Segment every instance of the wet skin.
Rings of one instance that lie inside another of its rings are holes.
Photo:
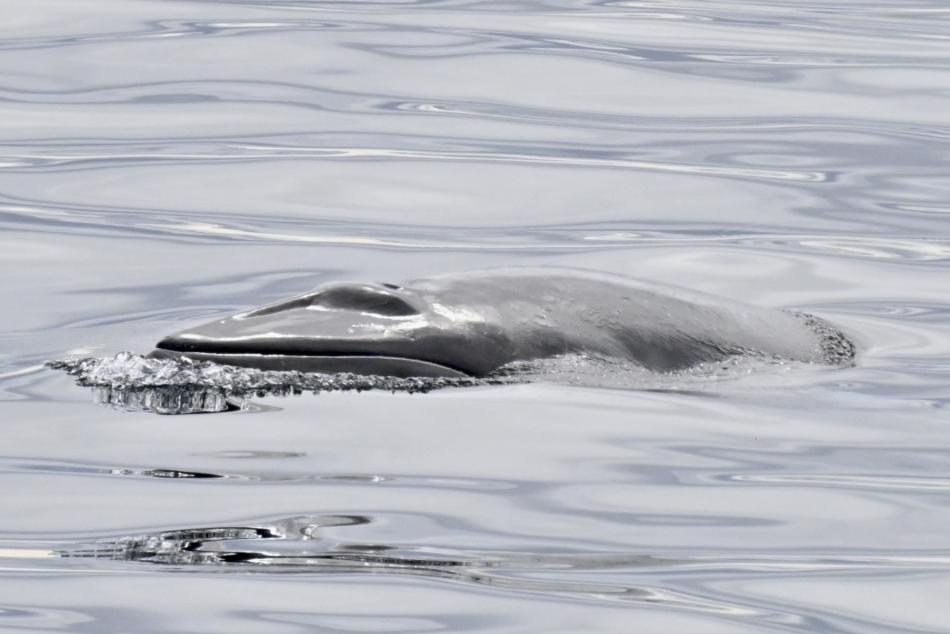
[[[326,284],[306,294],[182,331],[160,340],[151,356],[170,358],[182,356],[219,363],[265,369],[355,373],[391,376],[484,376],[513,361],[527,361],[567,354],[588,354],[622,359],[656,371],[678,370],[737,354],[754,353],[807,362],[841,365],[852,362],[855,350],[845,336],[820,319],[776,309],[755,307],[689,291],[606,275],[555,269],[538,270],[518,269],[461,274],[413,281],[403,285],[343,282]]]

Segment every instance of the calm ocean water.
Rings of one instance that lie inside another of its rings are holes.
[[[950,632],[950,122],[950,5],[936,0],[811,2],[484,0],[5,0],[0,12],[0,631],[113,633],[484,632],[819,632],[841,634]],[[861,346],[857,367],[706,385],[690,391],[638,391],[536,383],[411,394],[339,393],[255,400],[248,412],[164,417],[101,407],[66,375],[42,368],[45,359],[148,350],[160,335],[339,279],[392,281],[493,265],[571,266],[606,271],[821,315],[852,333]]]

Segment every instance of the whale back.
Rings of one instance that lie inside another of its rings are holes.
[[[459,313],[462,319],[473,316],[505,331],[507,351],[498,351],[499,361],[534,359],[567,354],[593,354],[624,359],[655,371],[672,371],[741,354],[761,354],[810,363],[844,364],[853,360],[854,348],[840,332],[816,317],[772,308],[757,307],[701,293],[607,275],[557,272],[549,270],[522,270],[499,274],[476,273],[415,281],[406,286],[431,306]]]

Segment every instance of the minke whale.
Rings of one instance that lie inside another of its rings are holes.
[[[611,275],[553,268],[492,270],[414,280],[403,284],[338,282],[324,284],[311,292],[191,328],[161,339],[149,357],[188,359],[261,369],[406,377],[485,377],[514,362],[539,360],[574,354],[616,359],[658,372],[676,371],[738,355],[756,355],[815,364],[852,365],[855,355],[854,343],[834,326],[813,315],[778,309],[757,307],[700,293]]]

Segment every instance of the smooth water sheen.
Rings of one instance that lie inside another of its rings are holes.
[[[324,632],[784,632],[848,634],[950,632],[950,28],[950,7],[936,0],[811,2],[484,0],[7,0],[0,5],[0,257],[0,631],[103,633]],[[43,367],[44,360],[148,351],[162,335],[342,279],[390,281],[500,265],[566,266],[605,271],[820,315],[856,338],[860,352],[854,368],[746,368],[751,377],[719,381],[712,375],[637,390],[544,380],[413,393],[380,391],[249,397],[246,410],[174,417],[99,403],[70,376]]]

